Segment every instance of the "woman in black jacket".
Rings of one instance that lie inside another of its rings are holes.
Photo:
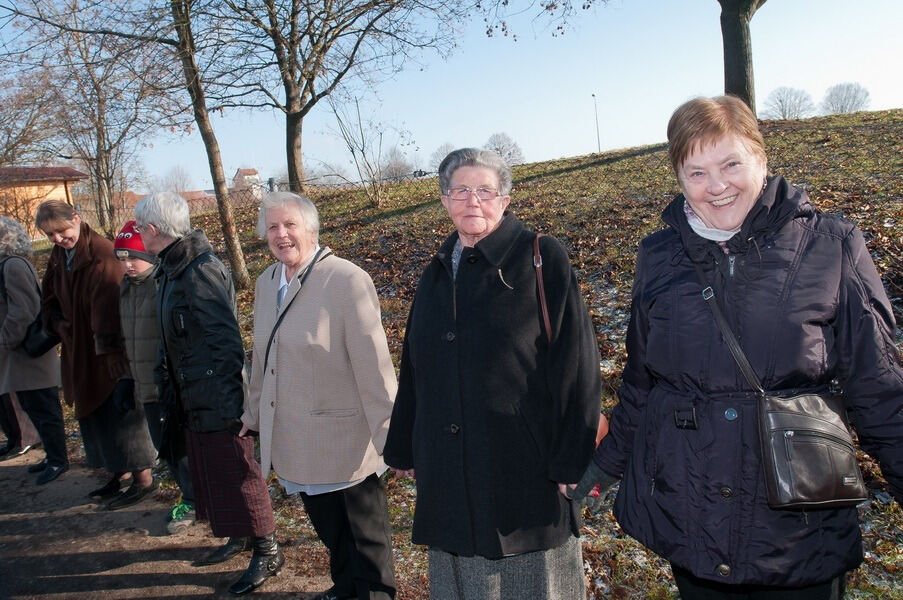
[[[639,248],[627,341],[628,359],[610,427],[573,496],[578,499],[597,481],[607,485],[622,477],[614,512],[625,531],[670,561],[682,598],[791,598],[827,600],[842,597],[846,572],[860,565],[862,554],[856,508],[775,509],[768,506],[757,429],[757,397],[738,367],[704,299],[699,267],[764,389],[785,397],[801,391],[825,392],[837,380],[863,449],[879,460],[896,501],[903,501],[903,373],[892,339],[895,324],[885,291],[858,228],[840,218],[817,213],[804,191],[767,172],[764,142],[752,111],[736,97],[693,99],[675,110],[668,127],[669,155],[683,191],[662,213],[667,228],[644,239]]]
[[[579,538],[580,508],[562,494],[563,484],[577,481],[590,459],[599,416],[600,382],[598,350],[593,329],[564,248],[554,238],[541,237],[542,272],[552,334],[548,340],[542,320],[533,250],[535,235],[508,212],[511,170],[495,152],[470,148],[453,151],[440,164],[441,201],[457,229],[441,246],[420,279],[407,326],[397,394],[384,453],[387,464],[400,470],[414,470],[418,490],[412,541],[429,546],[430,596],[433,600],[478,598],[482,600],[580,598],[585,595]]]
[[[230,538],[226,544],[194,564],[199,566],[221,563],[246,550],[254,550],[246,571],[228,590],[237,596],[251,592],[280,571],[285,559],[275,537],[275,524],[269,493],[254,454],[254,439],[241,431],[244,396],[244,353],[236,316],[236,300],[231,277],[201,230],[191,230],[188,205],[180,195],[170,192],[160,192],[141,200],[135,208],[135,228],[140,233],[146,249],[160,260],[154,275],[158,280],[157,313],[160,325],[161,355],[156,374],[160,401],[169,405],[171,411],[185,412],[185,438],[196,503],[197,519],[209,521],[214,536]]]

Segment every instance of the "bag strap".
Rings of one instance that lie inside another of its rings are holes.
[[[284,318],[290,305],[300,295],[300,290],[296,293],[281,312],[278,317],[274,325],[268,340],[265,355],[264,372],[267,366],[269,354],[274,337],[277,330]],[[300,277],[299,288],[302,287],[306,280],[309,276],[320,257],[324,252],[324,248],[321,247],[316,253],[308,267]],[[324,257],[332,252],[327,251]]]
[[[723,314],[715,298],[713,288],[709,285],[699,264],[693,262],[697,275],[703,286],[702,295],[711,309],[717,324],[727,345],[745,378],[752,387],[761,395],[766,394],[763,387]]]
[[[552,330],[544,287],[542,268],[542,259],[540,251],[539,242],[540,238],[545,235],[542,233],[537,233],[534,239],[533,246],[533,261],[536,273],[537,288],[543,320],[544,327],[548,342],[551,344],[552,340]]]

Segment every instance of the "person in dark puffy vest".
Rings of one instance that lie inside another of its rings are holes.
[[[857,507],[780,509],[769,507],[758,436],[757,395],[738,367],[703,296],[701,273],[765,390],[786,398],[801,392],[826,392],[835,380],[842,386],[844,402],[863,449],[879,461],[896,502],[903,502],[903,370],[893,340],[895,324],[890,303],[860,231],[845,219],[818,213],[803,190],[768,172],[764,142],[754,115],[740,99],[726,96],[690,100],[675,111],[668,126],[669,156],[683,192],[664,209],[665,229],[646,237],[639,246],[627,342],[628,358],[609,430],[572,497],[580,498],[596,483],[607,485],[622,479],[613,511],[624,530],[670,562],[683,599],[732,598],[830,600],[843,598],[845,575],[863,560]]]
[[[134,400],[142,407],[152,441],[158,452],[161,447],[163,432],[162,423],[164,408],[159,401],[154,380],[154,369],[159,354],[160,335],[156,307],[156,287],[153,273],[156,260],[146,249],[134,221],[127,221],[114,240],[114,254],[126,270],[120,286],[120,315],[125,346],[134,385]],[[168,533],[178,533],[195,522],[194,497],[187,457],[176,460],[167,460],[167,466],[183,495],[169,513]]]

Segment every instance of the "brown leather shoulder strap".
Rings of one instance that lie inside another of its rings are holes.
[[[544,286],[542,270],[542,259],[539,244],[539,240],[545,234],[537,233],[533,243],[533,259],[536,275],[538,295],[543,319],[544,326],[548,342],[551,344],[552,340],[552,331]]]

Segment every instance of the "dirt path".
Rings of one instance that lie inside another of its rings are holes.
[[[81,599],[233,597],[226,591],[248,564],[249,552],[222,564],[200,568],[192,567],[191,562],[225,540],[213,538],[207,524],[196,524],[176,536],[166,533],[166,516],[172,503],[160,498],[165,493],[158,491],[154,496],[126,509],[111,512],[87,497],[88,492],[103,483],[103,475],[76,461],[58,480],[43,486],[34,484],[36,476],[26,472],[27,467],[43,458],[43,450],[34,450],[25,455],[0,462],[0,600],[40,599]],[[306,599],[329,587],[328,559],[323,546],[305,541],[297,545],[280,538],[285,543],[286,564],[279,576],[271,579],[251,597],[257,598],[287,598]]]

